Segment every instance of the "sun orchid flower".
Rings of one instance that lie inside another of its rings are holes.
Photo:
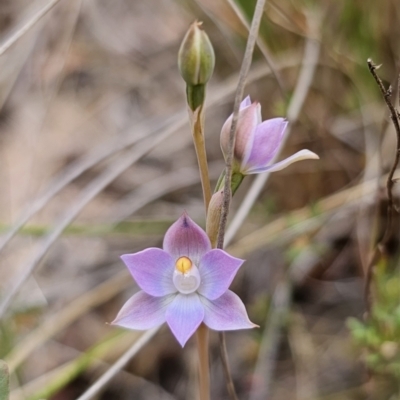
[[[287,158],[279,162],[272,164],[271,163],[281,146],[288,123],[287,119],[281,118],[275,118],[262,121],[261,116],[261,105],[256,102],[252,103],[249,95],[241,102],[239,114],[234,152],[234,157],[233,172],[238,172],[245,175],[276,171],[283,169],[295,162],[306,159],[319,159],[318,155],[308,150],[302,150]],[[220,140],[221,144],[221,148],[225,158],[227,157],[230,131],[232,123],[232,114],[225,122],[222,128]]]
[[[166,322],[182,348],[203,321],[209,328],[220,331],[252,328],[256,326],[250,322],[243,303],[237,295],[228,289],[238,270],[244,261],[234,257],[219,249],[211,249],[210,240],[204,231],[184,213],[167,231],[164,238],[163,249],[151,248],[132,254],[126,254],[121,257],[141,290],[126,302],[112,323],[129,329],[144,330],[158,326]]]

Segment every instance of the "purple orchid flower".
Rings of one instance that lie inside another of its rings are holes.
[[[261,115],[261,105],[256,102],[252,103],[249,95],[241,102],[238,121],[234,154],[234,172],[239,172],[244,175],[255,174],[265,172],[278,171],[285,168],[295,162],[306,159],[319,159],[318,155],[308,150],[302,150],[287,158],[279,162],[270,165],[270,163],[278,152],[281,146],[288,122],[285,118],[273,118],[262,122]],[[228,151],[229,138],[232,121],[232,114],[225,122],[222,128],[220,140],[221,144],[221,148],[225,158]]]
[[[151,248],[135,253],[121,256],[134,279],[142,290],[137,293],[126,302],[112,323],[129,329],[144,330],[159,326],[166,321],[182,348],[203,321],[209,328],[220,331],[254,328],[256,326],[249,320],[244,305],[238,296],[228,289],[238,270],[244,261],[234,257],[219,249],[211,249],[210,240],[204,231],[184,213],[167,231],[164,238],[163,249]]]

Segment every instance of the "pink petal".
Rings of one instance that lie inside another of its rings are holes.
[[[224,124],[222,128],[221,139],[221,146],[223,150],[224,154],[226,154],[228,146],[229,137],[232,120],[232,115],[234,114],[231,114],[228,118]],[[251,104],[251,100],[250,96],[248,96],[244,99],[243,99],[240,105],[239,110],[240,111],[250,106]]]
[[[111,324],[116,325],[130,329],[139,330],[146,330],[160,325],[166,321],[165,315],[167,308],[175,296],[171,295],[162,297],[154,297],[149,295],[143,291],[139,291],[125,303],[115,319]]]
[[[150,295],[155,296],[164,296],[168,294],[175,293],[176,289],[172,279],[175,266],[175,262],[169,254],[163,250],[158,248],[150,248],[137,253],[121,255],[121,258],[128,268],[140,288]]]
[[[216,299],[222,295],[227,291],[233,280],[239,267],[243,264],[244,260],[239,259],[231,256],[224,251],[219,249],[214,249],[205,254],[201,260],[199,266],[199,270],[201,278],[201,283],[198,292],[210,300]]]
[[[166,313],[166,320],[172,332],[183,348],[187,341],[191,337],[203,320],[204,316],[204,309],[199,297],[196,293],[188,295],[178,294],[169,306]]]
[[[185,256],[191,259],[195,265],[199,265],[201,257],[211,249],[211,244],[208,237],[201,227],[196,224],[185,212],[168,230],[165,234],[163,246],[164,250],[172,256],[174,262],[180,257]]]
[[[245,155],[242,164],[242,172],[245,172],[250,169],[264,167],[271,161],[278,151],[279,149],[288,124],[288,121],[283,118],[273,118],[265,121],[258,125],[255,131],[253,140],[246,148]]]
[[[249,319],[244,304],[236,294],[229,290],[216,300],[211,301],[201,296],[200,299],[204,306],[205,315],[204,318],[204,323],[212,329],[219,331],[246,329],[257,327],[257,325],[253,324]]]
[[[234,157],[240,162],[243,158],[247,143],[252,142],[254,131],[257,126],[261,121],[261,107],[259,103],[255,103],[243,108],[239,112],[239,116],[237,128]],[[232,122],[232,114],[224,124],[221,131],[220,142],[222,151],[225,157],[228,150],[229,139]]]
[[[255,174],[269,171],[270,172],[278,171],[283,169],[287,167],[293,163],[303,160],[310,159],[319,159],[318,155],[308,150],[301,150],[293,155],[277,163],[265,167],[253,168],[250,169],[245,173],[250,174]]]

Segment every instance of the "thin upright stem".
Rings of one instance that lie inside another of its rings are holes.
[[[211,189],[209,177],[207,160],[205,144],[204,133],[204,121],[203,106],[199,106],[191,115],[191,125],[194,144],[198,162],[200,173],[201,183],[204,197],[205,211],[207,215],[208,207],[211,197]]]
[[[199,356],[199,386],[200,400],[210,400],[210,386],[209,363],[209,353],[208,349],[209,329],[203,324],[201,324],[196,333],[198,350]]]
[[[269,66],[284,99],[288,98],[288,93],[285,82],[283,81],[281,71],[278,70],[272,57],[265,41],[262,37],[257,37],[256,40],[257,45],[264,57],[268,65]],[[227,0],[228,3],[241,22],[245,27],[250,32],[250,25],[246,18],[245,14],[239,5],[233,0]]]

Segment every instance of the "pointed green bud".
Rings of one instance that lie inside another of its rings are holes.
[[[190,27],[183,40],[178,55],[178,66],[181,74],[186,83],[191,86],[204,85],[208,82],[213,72],[215,63],[215,55],[213,47],[206,33],[201,28],[202,23],[195,21]]]
[[[201,23],[196,21],[191,25],[184,38],[181,45],[178,56],[178,66],[181,74],[187,85],[186,86],[187,101],[190,108],[193,111],[202,106],[205,100],[205,87],[213,72],[215,63],[215,54],[211,43],[206,33],[201,28]]]

